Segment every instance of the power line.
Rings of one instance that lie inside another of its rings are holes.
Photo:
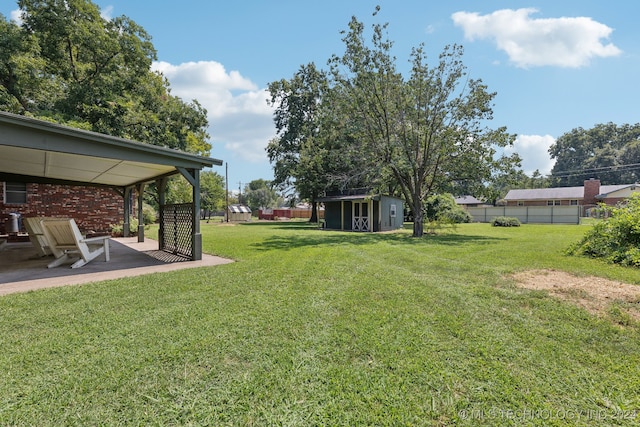
[[[581,169],[562,171],[555,172],[549,175],[555,178],[561,178],[578,176],[587,174],[591,173],[604,172],[624,172],[633,170],[640,167],[640,163],[632,163],[634,164],[620,165],[616,165],[597,167]]]

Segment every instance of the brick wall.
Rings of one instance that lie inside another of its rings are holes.
[[[523,200],[523,206],[548,206],[548,200]],[[568,200],[560,200],[559,203],[560,206],[570,206],[572,201]],[[512,207],[514,206],[518,206],[518,201],[512,200],[507,202],[506,206]],[[582,201],[578,199],[578,204],[582,206]],[[555,205],[558,206],[558,204]]]
[[[18,213],[23,217],[41,216],[54,217],[68,217],[74,219],[83,233],[109,233],[111,225],[122,222],[124,214],[124,200],[118,193],[111,189],[77,186],[66,186],[46,184],[27,184],[27,204],[4,204],[4,183],[0,183],[0,233],[5,233],[4,224],[7,213]]]

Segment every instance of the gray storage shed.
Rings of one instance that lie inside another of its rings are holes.
[[[238,221],[250,221],[252,212],[250,208],[245,205],[236,204],[232,205],[229,205],[228,210],[228,219],[233,222]]]
[[[324,204],[325,210],[325,218],[324,227],[328,229],[349,231],[372,232],[389,231],[403,228],[403,200],[396,197],[384,195],[352,194],[341,194],[318,198],[316,201]]]

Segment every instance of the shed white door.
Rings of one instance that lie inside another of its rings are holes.
[[[368,202],[352,202],[352,219],[353,217],[352,230],[355,231],[361,231],[365,232],[370,230],[369,207]]]

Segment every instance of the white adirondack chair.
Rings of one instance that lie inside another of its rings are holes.
[[[49,248],[56,259],[47,266],[49,268],[57,267],[79,256],[79,259],[72,264],[70,268],[79,268],[102,254],[105,256],[105,261],[109,262],[109,236],[103,236],[85,239],[80,232],[74,219],[45,219],[41,221],[42,229],[49,245]]]
[[[45,257],[52,254],[48,242],[45,237],[40,222],[48,218],[40,217],[24,217],[23,222],[26,230],[29,236],[29,239],[37,251],[35,258]]]

